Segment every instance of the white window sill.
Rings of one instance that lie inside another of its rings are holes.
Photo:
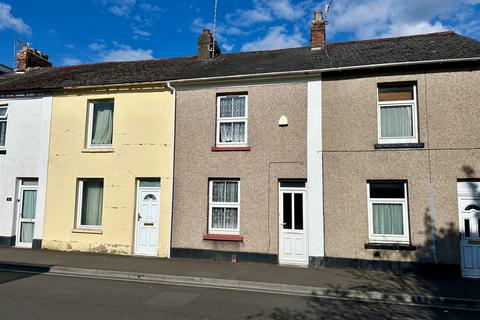
[[[100,229],[92,229],[74,228],[76,229],[72,229],[72,233],[77,233],[94,234],[103,234],[103,231]]]
[[[80,151],[83,153],[112,153],[114,152],[114,148],[108,147],[104,148],[85,148]]]

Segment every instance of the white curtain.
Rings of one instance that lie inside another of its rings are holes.
[[[212,208],[212,227],[218,229],[237,229],[238,213],[238,208]]]
[[[21,223],[20,240],[20,242],[29,243],[31,243],[33,238],[34,223]]]
[[[213,181],[212,200],[214,202],[238,202],[238,182],[226,182],[218,181],[214,182]]]
[[[84,225],[100,226],[101,224],[102,213],[103,197],[103,181],[83,181],[82,207],[81,224]]]
[[[24,190],[23,194],[22,205],[22,217],[28,219],[35,219],[36,199],[37,191],[35,190]]]
[[[6,131],[7,123],[6,121],[0,121],[0,146],[5,146]]]
[[[373,206],[373,218],[374,234],[395,235],[403,235],[403,204],[384,204],[374,203]]]
[[[244,142],[245,140],[245,122],[228,122],[226,123],[224,122],[220,124],[220,142]]]
[[[244,117],[245,115],[245,98],[243,97],[236,97],[234,98],[233,99],[233,105],[232,116],[235,117]]]
[[[381,129],[382,137],[406,137],[413,136],[412,105],[407,105],[405,106],[395,106],[381,107]]]
[[[95,103],[94,108],[93,120],[92,137],[92,144],[97,145],[108,145],[112,143],[113,123],[113,103]]]
[[[220,101],[220,117],[223,118],[228,117],[232,117],[232,98],[230,97],[226,98],[221,98]]]

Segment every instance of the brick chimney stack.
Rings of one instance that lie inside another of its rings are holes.
[[[17,71],[21,72],[25,71],[29,68],[40,67],[51,67],[52,63],[48,61],[49,56],[35,49],[31,48],[28,44],[24,44],[21,51],[16,53],[17,65]]]
[[[211,59],[219,55],[221,52],[209,29],[204,29],[202,34],[198,37],[198,58],[201,59],[206,60]]]
[[[323,49],[326,44],[326,22],[323,17],[321,10],[316,10],[314,13],[314,18],[311,24],[311,28],[310,43],[312,49]]]

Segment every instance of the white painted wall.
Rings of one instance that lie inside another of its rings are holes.
[[[308,255],[311,257],[324,257],[324,229],[323,206],[323,175],[322,152],[322,86],[321,79],[308,81],[308,103],[307,144],[307,181],[308,201],[307,205],[308,219]]]
[[[38,178],[37,206],[36,211],[36,221],[33,239],[43,239],[43,228],[47,172],[52,98],[48,96],[36,96],[34,97],[0,98],[0,104],[8,104],[8,117],[5,148],[7,154],[0,154],[0,236],[12,236],[16,234],[17,186],[18,178]],[[11,197],[13,201],[6,201],[7,197]]]

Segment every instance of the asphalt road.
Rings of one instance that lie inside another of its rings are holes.
[[[163,319],[174,320],[178,319],[213,320],[241,319],[302,320],[336,319],[479,319],[480,312],[451,310],[338,300],[311,298],[250,292],[149,284],[129,282],[28,274],[9,272],[0,272],[0,320],[19,319],[49,319]]]

